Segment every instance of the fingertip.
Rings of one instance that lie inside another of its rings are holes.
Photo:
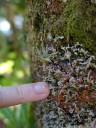
[[[42,82],[38,82],[34,84],[34,91],[37,93],[42,94],[46,94],[46,96],[48,96],[50,92],[50,90],[47,84],[48,83]]]

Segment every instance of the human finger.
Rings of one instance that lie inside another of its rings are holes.
[[[1,87],[0,88],[0,107],[6,107],[15,105],[24,103],[29,102],[41,100],[45,99],[49,94],[49,92],[50,92],[48,87],[46,83],[40,82],[37,83],[27,84],[17,86]]]

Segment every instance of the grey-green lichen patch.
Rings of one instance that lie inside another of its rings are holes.
[[[71,46],[61,46],[61,49],[57,52],[54,46],[49,48],[49,57],[50,61],[45,65],[45,64],[41,67],[43,67],[43,73],[42,77],[43,81],[47,82],[50,88],[51,92],[49,97],[44,101],[40,102],[38,108],[37,106],[36,116],[41,119],[42,124],[38,124],[40,125],[43,124],[42,128],[67,128],[68,126],[69,125],[79,127],[79,125],[86,126],[96,119],[96,68],[96,56],[92,55],[78,43],[76,45],[69,47]],[[39,116],[38,111],[42,111],[40,115]],[[95,123],[94,128],[96,125]]]

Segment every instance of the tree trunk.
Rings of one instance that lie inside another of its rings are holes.
[[[30,67],[32,82],[42,81],[47,82],[49,86],[51,91],[49,97],[45,100],[37,103],[35,107],[35,128],[75,128],[73,127],[80,128],[96,128],[96,1],[88,0],[75,0],[77,1],[71,0],[26,0],[27,16],[27,20],[26,24],[27,28],[27,40],[30,59]]]

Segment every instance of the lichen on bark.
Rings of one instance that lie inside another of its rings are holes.
[[[49,96],[46,100],[37,103],[36,108],[35,114],[36,124],[35,128],[57,128],[78,127],[80,126],[85,128],[90,126],[95,127],[96,117],[96,75],[96,45],[95,43],[96,39],[96,29],[95,31],[96,23],[96,2],[89,1],[83,0],[66,0],[68,1],[62,0],[26,0],[27,14],[27,40],[29,53],[30,57],[31,75],[33,82],[42,81],[40,80],[47,82],[50,88],[51,92]],[[80,41],[80,45],[75,43]]]

